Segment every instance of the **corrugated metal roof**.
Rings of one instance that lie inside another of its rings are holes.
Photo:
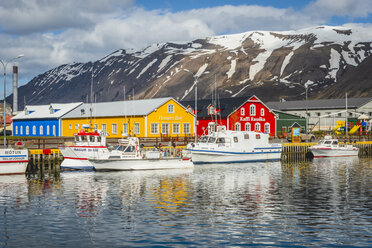
[[[218,99],[216,108],[221,110],[220,115],[221,117],[225,118],[230,114],[236,109],[249,99],[250,98],[244,97],[239,97],[237,98],[224,98]],[[210,99],[202,99],[204,100],[199,100],[197,101],[198,113],[197,112],[198,118],[211,117],[208,113],[208,106],[212,104],[214,100]],[[180,103],[187,108],[189,105],[193,110],[195,105],[195,101],[191,100],[189,101],[181,101]]]
[[[157,108],[161,106],[174,98],[169,97],[165,98],[149,99],[109,102],[92,103],[92,117],[103,117],[126,116],[145,116],[149,114]],[[77,108],[64,116],[63,115],[63,119],[68,118],[74,118],[89,117],[91,104],[83,104]]]
[[[15,116],[12,118],[13,120],[26,119],[57,119],[61,117],[70,111],[82,104],[82,102],[77,102],[79,103],[69,103],[65,104],[59,103],[52,103],[48,105],[26,105],[25,110],[20,112]],[[54,112],[52,114],[50,108],[53,108]],[[26,113],[26,109],[28,113],[27,115]]]
[[[330,99],[308,100],[306,103],[306,100],[296,101],[274,102],[267,102],[267,106],[272,109],[284,111],[297,110],[305,110],[307,105],[308,110],[336,109],[346,109],[346,99],[344,98],[342,99]],[[360,107],[372,101],[372,97],[368,97],[364,98],[347,98],[347,105],[348,109],[355,109]]]

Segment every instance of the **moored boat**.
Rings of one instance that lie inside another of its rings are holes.
[[[217,131],[205,136],[202,136],[194,146],[191,151],[192,162],[195,164],[218,163],[239,163],[248,162],[271,161],[280,160],[282,151],[282,144],[269,144],[269,135],[265,133],[249,131],[234,131],[226,130],[226,126],[218,126]]]
[[[138,138],[134,137],[128,137],[127,139],[123,139],[119,140],[119,145],[112,151],[108,154],[97,158],[89,159],[93,166],[95,171],[104,171],[147,170],[179,169],[183,169],[192,168],[193,164],[190,159],[191,158],[174,157],[165,156],[163,152],[157,149],[152,150],[148,151],[143,151],[140,147]]]
[[[3,148],[5,149],[0,149],[0,175],[24,174],[25,174],[29,160],[28,157],[28,151],[27,149],[23,149]]]
[[[64,158],[63,162],[61,164],[61,169],[80,170],[89,170],[93,169],[93,165],[89,161],[88,159],[102,157],[108,154],[110,152],[106,146],[106,133],[102,131],[100,132],[96,130],[91,132],[89,129],[83,129],[78,133],[74,134],[74,139],[75,139],[73,143],[68,143],[64,146],[60,146],[58,147],[62,154]]]
[[[332,138],[332,136],[325,136],[324,139],[320,140],[319,143],[313,146],[309,147],[310,152],[313,154],[315,158],[320,157],[343,157],[354,156],[358,156],[359,149],[358,148],[348,144],[343,144],[341,145],[338,140],[339,139]]]

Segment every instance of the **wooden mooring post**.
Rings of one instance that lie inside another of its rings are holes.
[[[63,157],[60,152],[59,149],[31,149],[33,150],[29,150],[29,164],[27,170],[30,171],[41,171],[45,170],[52,171],[59,171],[60,169],[60,164],[63,159]]]

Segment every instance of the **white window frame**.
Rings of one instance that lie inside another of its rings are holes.
[[[136,134],[140,134],[140,123],[134,123],[134,133]]]
[[[245,114],[245,109],[243,106],[240,110],[241,117],[242,116],[246,115]]]
[[[105,134],[107,131],[107,124],[102,124],[101,127],[102,125],[102,130]]]
[[[265,123],[264,128],[264,132],[269,134],[270,132],[270,123]]]
[[[256,106],[253,104],[251,104],[250,107],[250,114],[251,116],[255,116],[256,114]]]
[[[117,134],[117,125],[118,124],[114,123],[112,125],[112,134]]]
[[[98,124],[94,124],[94,130],[98,130],[99,129],[99,125]]]
[[[174,106],[174,104],[168,104],[168,113],[175,113]]]
[[[261,131],[261,125],[258,121],[256,124],[255,122],[255,131]]]
[[[173,134],[180,134],[180,123],[173,123],[173,125],[171,126],[173,126],[172,130]]]
[[[56,136],[56,127],[57,126],[53,125],[53,136]]]
[[[168,135],[169,133],[169,123],[162,123],[161,128],[161,134],[163,134]]]
[[[235,131],[241,131],[241,123],[237,122],[239,123],[235,123],[234,128]]]
[[[29,126],[27,124],[26,129],[26,135],[29,135]]]
[[[186,134],[190,134],[191,132],[191,124],[189,123],[183,123],[183,133]]]
[[[261,108],[261,116],[264,116],[265,114],[265,109],[263,108]]]
[[[123,128],[122,135],[127,136],[128,134],[128,123],[123,123],[122,128]]]
[[[32,135],[36,135],[36,127],[37,126],[33,125],[32,130]]]
[[[150,134],[159,134],[159,123],[151,123],[150,126]]]
[[[50,135],[50,127],[51,126],[47,125],[47,135]]]
[[[18,126],[16,126],[15,134],[18,135]]]
[[[23,135],[23,126],[21,124],[20,129],[20,135]]]
[[[43,127],[44,126],[40,125],[39,130],[40,135],[43,135]]]
[[[75,130],[79,130],[79,124],[75,124]]]
[[[72,130],[72,124],[69,124],[69,129]]]
[[[251,123],[247,122],[246,124],[245,122],[245,131],[251,131]]]

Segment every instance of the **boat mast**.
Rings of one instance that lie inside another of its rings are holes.
[[[348,112],[347,101],[347,91],[346,94],[346,99],[345,97],[346,102],[345,107],[346,105],[345,109],[346,107],[345,116],[345,129],[346,137],[348,137],[348,133],[347,124],[348,120],[347,116]]]
[[[93,75],[94,77],[93,72],[93,66],[92,68],[91,82],[90,97],[90,118],[89,125],[91,129],[93,129],[92,122],[92,116],[93,106],[92,108],[93,100]]]

